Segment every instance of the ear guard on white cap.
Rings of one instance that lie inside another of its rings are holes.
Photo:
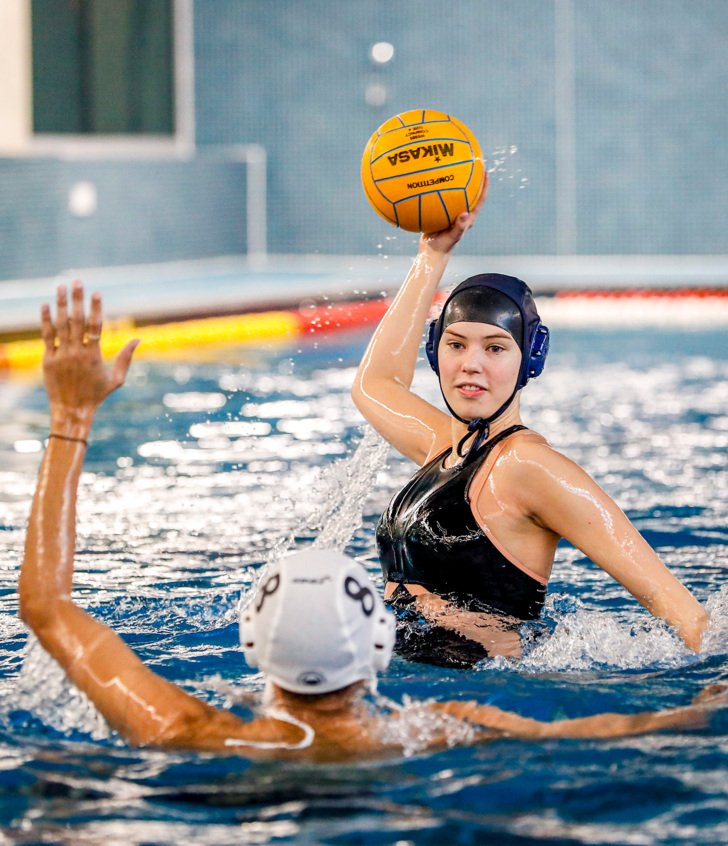
[[[387,609],[364,569],[350,558],[332,550],[305,550],[273,564],[249,605],[241,610],[240,623],[241,646],[249,667],[259,667],[274,683],[291,692],[313,694],[332,692],[361,680],[372,680],[389,665],[395,638],[394,616]]]
[[[258,668],[258,662],[256,644],[256,637],[254,619],[251,611],[248,607],[245,611],[241,611],[240,622],[240,641],[246,662],[250,668]]]
[[[259,664],[257,645],[258,639],[255,622],[255,616],[256,610],[260,611],[267,597],[275,593],[280,585],[280,572],[272,572],[259,587],[251,602],[245,609],[241,608],[239,625],[240,637],[240,642],[247,664],[252,668],[257,668]]]

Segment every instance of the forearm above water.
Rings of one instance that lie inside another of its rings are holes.
[[[376,381],[385,380],[409,388],[415,370],[423,328],[432,305],[434,296],[448,262],[449,256],[422,245],[401,288],[373,336],[357,371],[354,387],[364,397]]]
[[[588,738],[603,739],[638,735],[675,728],[695,729],[703,727],[707,721],[707,714],[704,708],[694,705],[662,711],[631,714],[603,713],[586,717],[545,722],[525,717],[491,706],[470,702],[447,702],[432,707],[503,736],[523,739],[540,740],[556,738],[571,739]]]
[[[52,603],[71,594],[75,547],[76,504],[77,490],[85,453],[85,445],[79,442],[50,438],[45,452],[39,473],[38,483],[31,509],[26,541],[24,562],[21,569],[19,584],[20,612],[23,619],[32,627],[42,615],[52,614]]]

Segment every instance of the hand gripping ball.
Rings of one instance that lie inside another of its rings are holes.
[[[392,224],[406,230],[416,232],[435,232],[449,227],[460,213],[471,210],[477,202],[483,189],[485,164],[478,141],[467,126],[453,117],[439,111],[420,109],[401,113],[384,122],[370,138],[363,153],[361,171],[364,190],[369,202],[380,215]]]

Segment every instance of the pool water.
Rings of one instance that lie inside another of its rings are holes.
[[[119,742],[28,636],[17,616],[16,582],[27,515],[47,421],[43,391],[35,384],[0,382],[3,419],[0,423],[0,627],[0,843],[139,844],[317,843],[336,844],[715,844],[728,841],[728,718],[719,710],[705,729],[607,741],[499,742],[431,754],[417,748],[422,726],[414,710],[403,758],[343,767],[249,762],[241,758],[130,749]],[[154,669],[215,704],[238,703],[261,689],[261,677],[247,669],[238,648],[237,606],[241,591],[250,591],[267,553],[309,543],[322,533],[366,564],[381,585],[374,543],[375,522],[391,495],[413,472],[413,465],[391,453],[363,427],[347,393],[366,338],[356,333],[291,348],[228,351],[213,363],[134,363],[127,385],[99,413],[81,486],[76,587],[78,601],[119,632]],[[654,620],[617,584],[568,545],[559,548],[544,619],[547,637],[524,633],[525,655],[519,662],[499,659],[462,672],[395,660],[379,685],[387,698],[473,698],[542,719],[683,705],[704,685],[728,677],[727,501],[728,353],[724,332],[716,331],[556,331],[546,372],[524,392],[524,420],[582,465],[612,494],[669,566],[711,610],[711,623],[701,655],[690,654],[666,626]],[[415,377],[417,388],[437,403],[437,388],[424,364]]]

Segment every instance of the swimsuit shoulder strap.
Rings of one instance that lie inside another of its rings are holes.
[[[513,434],[518,431],[528,430],[526,426],[521,424],[516,424],[506,429],[499,433],[485,444],[486,454],[491,451],[493,447]]]
[[[474,467],[474,471],[470,477],[465,493],[467,501],[471,501],[472,496],[477,497],[489,475],[490,469],[487,473],[481,474],[479,472],[495,448],[501,444],[512,435],[519,431],[526,431],[529,427],[519,424],[510,427],[497,435],[492,439],[486,442],[481,448],[480,453],[473,462]]]

